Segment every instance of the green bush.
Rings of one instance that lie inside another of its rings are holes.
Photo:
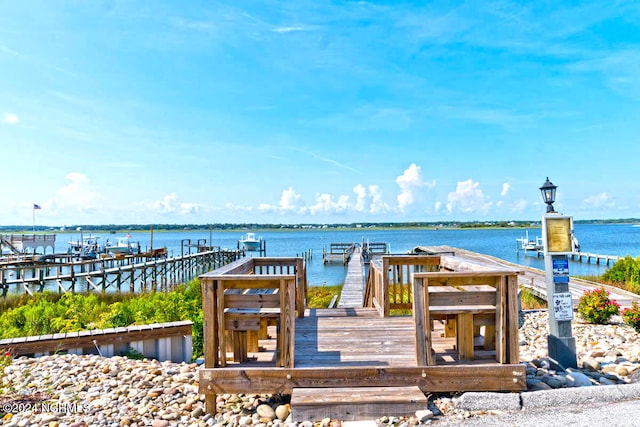
[[[614,300],[612,301],[609,297],[610,293],[603,288],[585,291],[582,297],[580,298],[577,310],[581,317],[589,323],[598,324],[606,324],[612,316],[619,313],[619,304]]]
[[[640,257],[634,259],[630,256],[626,256],[625,258],[619,260],[608,269],[605,272],[602,276],[603,280],[613,283],[631,292],[640,293]]]
[[[631,308],[625,308],[622,314],[624,323],[630,326],[639,333],[640,331],[640,305],[635,300],[632,304]]]
[[[170,292],[154,292],[137,295],[125,294],[78,294],[66,293],[61,295],[47,292],[20,299],[18,306],[7,309],[0,314],[0,339],[94,329],[100,329],[129,326],[135,324],[162,323],[183,320],[193,320],[193,353],[195,358],[203,355],[203,323],[201,286],[199,280],[195,279],[188,283],[176,287]]]

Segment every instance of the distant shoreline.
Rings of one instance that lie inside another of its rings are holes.
[[[77,227],[81,227],[84,232],[107,233],[150,232],[153,226],[153,232],[192,232],[197,231],[234,232],[295,231],[318,231],[329,230],[333,231],[376,230],[440,229],[445,230],[472,229],[522,229],[541,228],[540,221],[444,221],[440,222],[372,223],[368,222],[341,224],[267,224],[247,223],[233,224],[228,223],[208,224],[120,224],[63,226],[35,226],[19,226],[15,225],[5,226],[0,226],[0,234],[15,233],[27,234],[40,233],[50,234],[71,233],[78,233]],[[600,224],[604,225],[621,224],[640,224],[640,219],[632,218],[630,219],[591,220],[574,220],[574,224]]]

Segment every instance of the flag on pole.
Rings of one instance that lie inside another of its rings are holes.
[[[33,205],[33,209],[35,210],[39,210],[42,209],[40,205],[34,203]]]

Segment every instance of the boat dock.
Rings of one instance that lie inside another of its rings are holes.
[[[225,250],[217,250],[185,254],[180,256],[167,258],[165,248],[160,248],[146,253],[131,255],[122,255],[89,260],[79,260],[67,254],[41,256],[35,259],[0,262],[0,296],[6,296],[12,287],[16,293],[24,292],[30,294],[48,289],[58,290],[62,292],[91,291],[101,292],[110,291],[120,292],[125,291],[134,292],[144,290],[160,290],[169,289],[174,285],[187,282],[202,273],[217,268],[243,256],[245,251]]]
[[[340,262],[346,265],[354,254],[355,249],[360,248],[358,255],[360,257],[367,263],[371,260],[372,257],[387,254],[389,253],[389,245],[385,242],[368,242],[363,241],[362,243],[331,243],[328,252],[324,248],[323,253],[323,264]]]
[[[358,245],[355,243],[331,243],[328,251],[323,247],[323,264],[336,263],[342,263],[343,265],[347,265],[353,253]]]
[[[3,234],[0,237],[0,255],[1,257],[5,248],[16,256],[22,256],[27,254],[30,252],[34,254],[38,248],[42,248],[44,252],[49,248],[53,251],[55,246],[56,234]]]
[[[586,252],[574,252],[568,255],[567,255],[569,259],[578,262],[582,262],[589,263],[594,262],[597,264],[611,265],[620,259],[622,259],[625,257],[614,255],[597,254]],[[534,252],[538,258],[544,256],[542,249],[530,249],[526,250],[522,249],[526,252]]]
[[[597,264],[603,263],[608,266],[608,265],[613,264],[620,259],[623,259],[624,257],[612,255],[608,255],[596,254],[585,252],[575,252],[567,256],[572,260],[580,262],[589,262],[593,261]]]
[[[363,258],[361,255],[362,249],[358,246],[354,251],[349,262],[346,276],[338,304],[338,308],[350,308],[363,307],[364,297],[364,267]]]

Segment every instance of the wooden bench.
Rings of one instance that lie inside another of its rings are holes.
[[[205,312],[204,322],[205,354],[207,365],[223,367],[227,365],[227,348],[233,348],[233,361],[240,362],[246,361],[249,345],[254,340],[248,340],[249,334],[258,334],[260,330],[265,330],[267,321],[272,318],[278,322],[277,353],[276,366],[293,367],[295,323],[296,275],[271,275],[227,274],[228,275],[211,276],[203,281],[203,308]]]
[[[446,329],[452,335],[455,330],[456,346],[460,360],[474,360],[474,337],[482,325],[485,329],[484,340],[485,349],[496,349],[496,361],[503,363],[518,363],[517,284],[517,271],[499,271],[415,273],[414,278],[414,297],[413,312],[416,329],[416,356],[418,364],[435,365],[435,359],[432,349],[431,324],[437,319],[448,321]]]

